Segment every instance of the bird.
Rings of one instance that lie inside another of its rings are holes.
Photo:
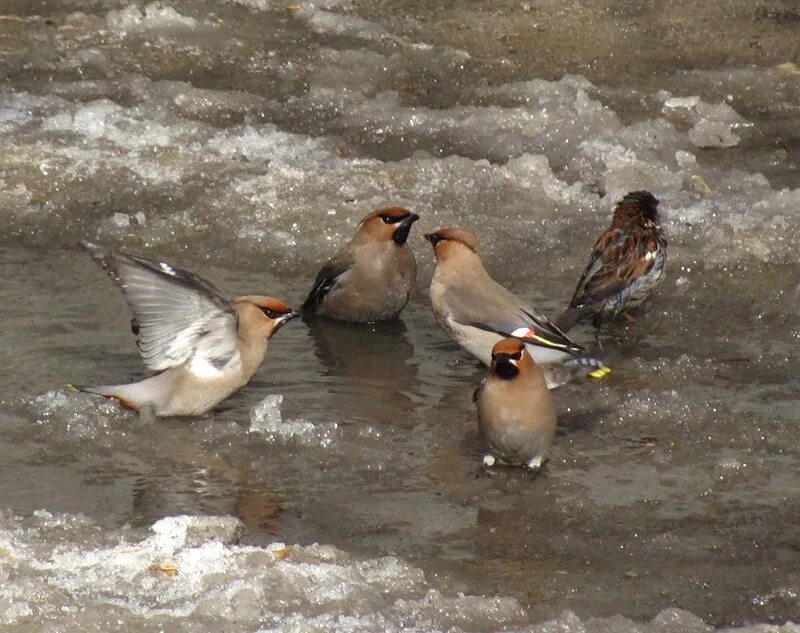
[[[659,201],[649,191],[634,191],[627,194],[617,203],[611,224],[595,243],[587,266],[577,285],[569,306],[555,321],[563,331],[567,331],[582,319],[592,316],[595,328],[599,328],[601,323],[640,305],[663,279],[667,257],[667,241],[658,212]]]
[[[496,342],[509,336],[521,339],[528,347],[529,352],[539,364],[544,366],[549,388],[553,388],[571,380],[574,369],[585,369],[592,378],[602,378],[612,371],[598,360],[588,357],[586,349],[571,340],[547,318],[490,277],[477,253],[478,241],[473,232],[458,228],[444,228],[424,236],[433,246],[437,263],[430,286],[430,298],[435,316],[445,330],[462,347],[486,365],[491,365],[491,350]]]
[[[554,441],[556,430],[556,415],[552,399],[541,368],[537,365],[520,339],[514,338],[503,338],[492,347],[489,374],[476,389],[473,399],[477,406],[479,428],[483,444],[483,464],[487,467],[493,466],[499,461],[512,465],[523,465],[535,471],[541,467]]]
[[[304,315],[316,315],[347,322],[377,322],[396,318],[408,302],[416,280],[417,268],[416,260],[407,242],[412,225],[419,219],[418,215],[400,207],[390,207],[375,211],[362,219],[353,238],[337,252],[320,270],[309,294],[302,307]]]
[[[93,243],[80,243],[121,289],[133,314],[131,328],[145,365],[156,374],[139,382],[98,386],[77,386],[78,390],[114,399],[124,406],[137,412],[150,411],[157,416],[191,416],[203,414],[246,385],[264,360],[270,339],[285,323],[300,315],[281,301],[271,297],[255,295],[242,296],[230,301],[210,282],[184,269],[123,250],[116,251]]]

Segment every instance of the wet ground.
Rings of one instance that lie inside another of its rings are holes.
[[[800,559],[797,427],[800,409],[798,213],[800,209],[800,15],[792,2],[728,2],[700,10],[692,3],[427,3],[231,1],[133,5],[115,2],[6,2],[0,16],[0,271],[0,624],[14,630],[377,630],[705,630],[699,618],[714,626],[800,621]],[[539,478],[512,470],[481,473],[472,391],[484,372],[439,331],[426,299],[433,258],[421,233],[454,223],[479,229],[485,263],[495,277],[551,315],[568,300],[592,244],[620,194],[647,187],[659,197],[671,244],[667,279],[635,324],[575,329],[575,339],[603,348],[616,370],[604,383],[575,383],[554,392],[561,429],[549,463]],[[232,295],[264,292],[300,305],[318,268],[369,210],[389,204],[404,204],[422,216],[410,239],[420,264],[418,289],[400,321],[378,327],[292,322],[275,337],[263,368],[245,390],[203,418],[149,422],[62,386],[144,377],[123,297],[75,242],[89,238],[159,256],[203,275]],[[179,515],[231,515],[244,521],[243,545],[183,543],[180,524],[156,520]],[[158,569],[165,561],[178,567],[177,577]]]

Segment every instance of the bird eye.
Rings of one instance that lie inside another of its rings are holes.
[[[395,223],[399,221],[399,219],[391,216],[385,215],[381,216],[380,216],[382,220],[385,224],[391,224]]]
[[[281,310],[276,310],[266,307],[261,307],[262,312],[270,319],[276,319],[288,313]]]
[[[521,360],[522,356],[522,350],[519,350],[517,353],[509,355],[508,356],[509,359],[517,361]]]

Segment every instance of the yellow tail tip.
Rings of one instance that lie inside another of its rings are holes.
[[[604,366],[599,368],[595,369],[588,374],[588,376],[594,379],[602,379],[608,376],[613,370],[609,367]]]

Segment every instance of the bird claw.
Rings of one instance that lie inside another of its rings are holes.
[[[538,471],[541,467],[544,461],[542,456],[538,456],[527,463],[527,468],[531,470]]]

